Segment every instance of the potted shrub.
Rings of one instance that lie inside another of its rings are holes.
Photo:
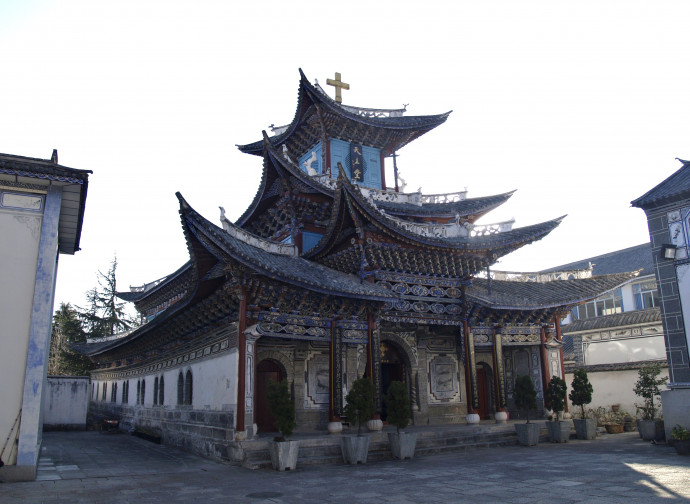
[[[407,388],[403,382],[397,381],[392,381],[389,387],[385,399],[387,410],[387,422],[396,426],[396,433],[392,432],[388,433],[389,440],[393,457],[398,459],[413,458],[416,444],[417,434],[411,433],[401,432],[409,423],[411,413],[410,402]]]
[[[367,378],[360,378],[354,382],[349,392],[346,397],[346,404],[344,411],[347,419],[356,423],[358,428],[356,436],[347,436],[345,435],[341,437],[341,448],[344,461],[349,464],[366,463],[368,453],[369,441],[369,435],[362,435],[361,431],[363,423],[372,418],[375,409],[374,400],[374,387],[371,381]]]
[[[288,439],[291,435],[296,425],[294,404],[288,386],[287,379],[280,382],[271,381],[268,385],[267,398],[269,408],[281,436],[274,438],[273,442],[269,442],[269,451],[273,468],[280,471],[288,469],[292,470],[296,469],[299,446],[299,441],[291,441]]]
[[[690,455],[690,431],[678,424],[672,428],[671,434],[673,445],[679,455]]]
[[[574,378],[571,384],[572,390],[568,396],[573,405],[581,407],[581,418],[573,420],[574,425],[578,439],[583,439],[590,440],[596,438],[596,434],[597,420],[593,418],[588,418],[584,406],[592,401],[593,388],[588,379],[587,373],[583,367],[574,371]]]
[[[655,404],[655,398],[658,398],[660,403],[660,387],[668,381],[668,377],[658,377],[661,373],[661,365],[657,363],[642,367],[638,372],[638,379],[633,390],[635,394],[643,399],[643,406],[636,405],[638,410],[642,412],[642,418],[638,423],[638,428],[642,439],[649,441],[662,438],[664,429],[663,421],[656,418],[657,407]]]
[[[532,381],[529,375],[518,375],[516,379],[514,392],[515,404],[518,409],[524,411],[527,419],[526,424],[516,423],[515,427],[518,438],[520,444],[526,446],[533,446],[538,444],[540,432],[540,426],[534,423],[530,423],[529,416],[529,410],[536,410],[536,392]]]
[[[571,428],[571,423],[566,420],[561,420],[560,416],[562,411],[564,410],[567,393],[567,386],[565,381],[557,376],[553,376],[548,385],[546,393],[547,400],[550,404],[555,417],[552,421],[546,421],[550,442],[564,443],[569,440]]]

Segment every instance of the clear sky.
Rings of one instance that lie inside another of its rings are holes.
[[[407,107],[411,116],[454,111],[446,123],[399,151],[398,166],[410,189],[438,193],[468,189],[470,198],[518,189],[508,202],[482,220],[486,223],[515,218],[519,227],[569,214],[561,226],[544,239],[502,260],[494,269],[534,271],[649,241],[644,213],[628,203],[681,167],[674,157],[690,158],[690,39],[687,35],[690,1],[479,1],[303,2],[155,1],[1,0],[0,9],[0,152],[47,159],[56,147],[61,165],[92,171],[79,253],[61,257],[55,302],[85,303],[83,293],[96,284],[96,270],[106,270],[115,253],[118,259],[118,282],[120,290],[170,274],[188,259],[174,192],[179,190],[195,209],[217,224],[221,205],[232,220],[240,216],[258,190],[262,159],[240,153],[234,146],[260,140],[262,129],[291,122],[295,112],[300,68],[322,84],[337,71],[352,88],[344,93],[344,104],[383,108]]]

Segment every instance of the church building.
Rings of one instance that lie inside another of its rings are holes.
[[[520,417],[513,400],[513,384],[518,375],[530,375],[538,392],[539,415],[544,405],[544,388],[552,375],[564,376],[560,321],[574,306],[616,289],[636,274],[628,273],[582,278],[557,273],[501,279],[489,269],[502,257],[545,236],[560,224],[561,217],[514,229],[512,221],[480,226],[475,221],[511,198],[512,192],[470,198],[465,191],[434,195],[400,191],[397,174],[392,186],[386,183],[385,167],[404,146],[444,123],[449,115],[407,116],[404,109],[384,110],[343,105],[339,90],[348,88],[338,75],[327,83],[336,86],[336,99],[331,99],[318,84],[312,84],[300,70],[297,106],[293,121],[238,149],[261,160],[263,168],[254,199],[241,217],[232,223],[221,209],[219,225],[207,220],[178,192],[179,214],[190,260],[168,276],[119,294],[140,310],[147,323],[127,333],[85,344],[82,349],[98,366],[92,374],[91,413],[119,418],[122,426],[156,433],[164,441],[213,458],[234,460],[234,443],[274,429],[265,398],[269,380],[288,380],[296,404],[297,430],[337,431],[348,419],[343,416],[344,398],[355,379],[367,376],[375,385],[377,414],[387,419],[382,397],[393,379],[405,382],[411,400],[414,425],[475,422]]]

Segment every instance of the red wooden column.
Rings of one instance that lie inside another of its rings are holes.
[[[237,399],[237,409],[236,432],[245,432],[245,414],[246,392],[246,338],[245,334],[246,326],[246,294],[242,286],[240,296],[239,311],[238,334],[238,376]]]
[[[560,355],[561,375],[564,381],[565,379],[564,353],[563,351],[561,329],[560,318],[557,313],[554,317],[555,334],[558,342],[561,343],[560,350]],[[566,413],[569,412],[568,401],[566,397],[565,403],[565,407],[564,409]]]
[[[548,353],[546,345],[546,331],[544,326],[542,324],[540,331],[541,344],[540,347],[541,364],[542,372],[542,383],[544,395],[545,396],[548,385],[550,379],[548,361]]]

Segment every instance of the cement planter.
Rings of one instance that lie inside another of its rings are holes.
[[[269,451],[273,468],[278,471],[295,470],[297,463],[299,447],[299,441],[275,441],[268,444]]]
[[[515,424],[515,428],[518,438],[519,444],[525,446],[535,446],[538,444],[540,433],[540,425],[535,423],[526,423],[524,424]]]
[[[372,432],[382,431],[383,427],[383,423],[381,419],[379,417],[378,419],[374,419],[367,421],[366,426],[367,424],[367,429]]]
[[[673,445],[679,455],[690,456],[690,440],[673,440]]]
[[[364,435],[360,436],[341,436],[341,447],[344,463],[351,464],[366,463],[370,439],[369,435]]]
[[[650,441],[655,439],[659,439],[663,438],[664,428],[664,424],[662,420],[638,420],[638,427],[641,438],[646,441]]]
[[[417,437],[417,433],[409,433],[402,432],[398,433],[388,433],[389,440],[393,457],[399,459],[413,458],[415,450]]]
[[[591,440],[596,438],[596,432],[597,424],[596,419],[586,418],[588,419],[574,419],[573,421],[576,433],[578,439]]]
[[[569,441],[572,426],[570,421],[547,421],[546,424],[548,432],[549,440],[555,443],[565,443]]]

